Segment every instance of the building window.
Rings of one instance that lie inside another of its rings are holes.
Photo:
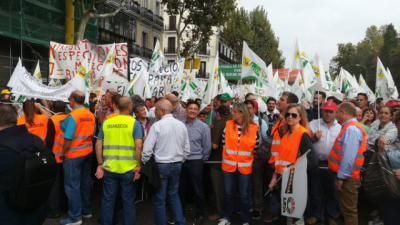
[[[146,32],[142,32],[142,46],[143,48],[147,48],[147,41],[148,43],[147,39],[148,37]]]
[[[174,37],[169,37],[168,40],[168,48],[167,52],[170,53],[175,53],[176,50],[175,43],[176,38]]]
[[[176,30],[176,16],[170,16],[169,19],[169,30]]]
[[[160,1],[156,1],[156,10],[155,10],[157,15],[161,16],[160,15],[160,11],[161,5]]]
[[[143,0],[143,7],[147,9],[148,9],[148,0]]]
[[[156,38],[158,37],[154,37],[153,40],[153,49],[154,49],[158,39]]]
[[[167,63],[170,64],[175,62],[175,60],[168,60]]]
[[[202,61],[200,65],[199,73],[198,77],[201,78],[206,78],[206,62],[204,61]]]

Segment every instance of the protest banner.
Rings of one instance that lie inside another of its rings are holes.
[[[282,175],[281,198],[281,214],[284,216],[302,219],[306,207],[307,201],[307,153],[297,159],[296,164],[288,168],[284,171]]]
[[[114,70],[118,71],[119,74],[127,78],[128,66],[128,48],[127,43],[122,43],[99,45],[93,44],[86,40],[82,40],[75,45],[68,45],[55,42],[50,42],[49,57],[49,78],[54,79],[69,80],[73,78],[82,64],[90,70],[92,70],[92,76],[97,79],[99,79],[104,63],[109,52],[113,48],[115,48],[115,63]]]
[[[61,87],[50,87],[43,84],[28,72],[25,67],[23,67],[21,62],[19,61],[13,73],[7,86],[11,88],[14,95],[18,95],[33,98],[40,98],[40,99],[56,101],[58,100],[62,101],[67,102],[70,95],[72,91],[79,90],[84,91],[85,89],[84,79],[80,76],[76,76]]]

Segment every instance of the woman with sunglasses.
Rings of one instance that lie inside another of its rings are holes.
[[[249,195],[252,170],[252,166],[254,159],[254,151],[259,142],[258,127],[252,120],[246,105],[243,103],[233,105],[232,120],[227,120],[222,139],[223,143],[222,166],[224,182],[224,195],[223,218],[219,220],[218,225],[229,225],[233,213],[235,192],[236,187],[239,187],[240,204],[242,225],[248,225],[250,221],[250,197]]]
[[[275,163],[274,164],[274,173],[272,178],[268,187],[271,192],[271,212],[274,216],[274,220],[278,220],[280,213],[280,178],[284,170],[288,167],[295,164],[298,157],[304,154],[308,151],[312,149],[312,142],[310,132],[308,128],[308,121],[306,112],[303,106],[296,104],[290,104],[287,109],[286,113],[284,115],[286,124],[284,129]],[[315,165],[315,159],[314,154],[311,150],[307,156],[309,160],[309,164]]]

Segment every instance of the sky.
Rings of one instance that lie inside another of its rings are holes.
[[[251,10],[259,5],[264,7],[267,11],[269,20],[275,34],[279,39],[279,47],[286,59],[285,67],[290,67],[292,64],[296,38],[299,41],[307,56],[312,59],[318,53],[324,64],[326,69],[331,59],[337,54],[337,44],[352,42],[353,44],[362,40],[365,36],[365,32],[368,27],[372,25],[380,26],[386,24],[393,23],[397,31],[400,32],[400,0],[240,0],[239,6],[243,6],[246,10]]]

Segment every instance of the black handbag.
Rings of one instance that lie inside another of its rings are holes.
[[[383,198],[396,198],[400,199],[400,181],[396,177],[393,171],[391,166],[390,161],[386,154],[382,155],[380,153],[374,152],[368,162],[365,166],[365,170],[362,177],[362,185],[366,195],[370,200],[380,200]]]
[[[147,182],[152,186],[154,190],[158,190],[160,188],[161,184],[161,180],[159,170],[157,165],[155,161],[154,154],[147,163],[142,165],[141,173],[143,174]]]

